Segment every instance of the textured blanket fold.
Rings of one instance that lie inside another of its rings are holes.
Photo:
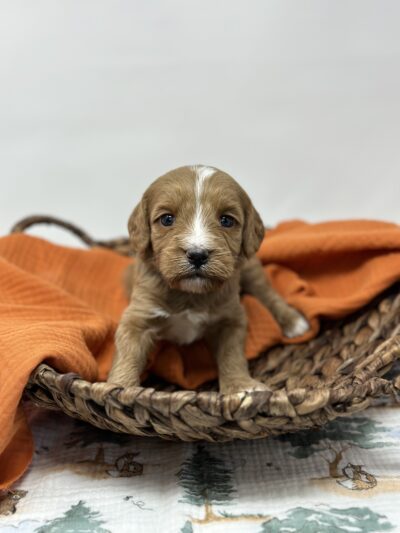
[[[97,248],[89,251],[58,246],[38,238],[17,234],[0,238],[0,488],[5,488],[21,476],[29,464],[33,450],[32,439],[20,400],[31,371],[43,360],[61,372],[77,372],[86,380],[104,380],[110,367],[113,351],[113,336],[120,316],[127,303],[121,282],[124,271],[130,260],[113,252]],[[249,319],[246,353],[248,358],[253,358],[268,347],[281,342],[297,342],[314,336],[318,330],[320,317],[339,318],[356,310],[400,278],[400,227],[390,223],[367,221],[346,221],[315,224],[294,221],[281,224],[267,234],[258,253],[274,286],[292,304],[302,311],[311,323],[311,331],[300,339],[290,341],[283,338],[279,328],[268,311],[252,296],[244,296],[243,300]],[[201,342],[179,348],[163,341],[151,356],[147,371],[187,388],[193,388],[216,376],[216,368],[211,355]]]

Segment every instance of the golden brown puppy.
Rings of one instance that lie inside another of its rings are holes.
[[[264,225],[248,196],[235,180],[227,174],[215,168],[198,165],[178,168],[157,179],[146,191],[130,217],[128,227],[133,248],[137,258],[127,278],[131,301],[121,319],[116,335],[116,352],[108,381],[124,387],[140,385],[140,376],[145,368],[148,355],[158,340],[163,339],[180,344],[188,344],[203,337],[212,350],[218,366],[220,392],[227,393],[249,390],[265,390],[266,386],[250,377],[244,351],[247,324],[245,311],[240,302],[240,291],[253,294],[272,312],[288,338],[300,335],[308,330],[308,324],[301,314],[286,303],[271,287],[255,254],[264,236]]]

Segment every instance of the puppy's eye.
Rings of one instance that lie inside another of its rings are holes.
[[[175,220],[175,216],[171,214],[165,214],[160,217],[160,223],[164,226],[169,227],[167,226],[172,226]]]
[[[232,217],[228,215],[222,215],[220,218],[220,222],[221,226],[226,227],[224,228],[229,228],[233,227],[235,223],[235,219]]]

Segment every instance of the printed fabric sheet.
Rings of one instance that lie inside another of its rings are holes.
[[[87,532],[144,533],[236,532],[240,533],[295,532],[315,533],[400,531],[400,407],[393,402],[382,402],[361,413],[335,420],[321,429],[288,435],[279,438],[218,444],[173,442],[109,433],[74,420],[59,412],[31,408],[30,414],[36,445],[35,457],[28,471],[11,490],[2,494],[0,504],[0,533],[30,532],[41,533]]]

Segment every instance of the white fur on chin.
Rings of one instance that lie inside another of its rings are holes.
[[[206,292],[205,291],[209,285],[209,281],[205,279],[200,277],[194,278],[188,278],[184,279],[179,282],[179,289],[185,292],[200,293]]]

